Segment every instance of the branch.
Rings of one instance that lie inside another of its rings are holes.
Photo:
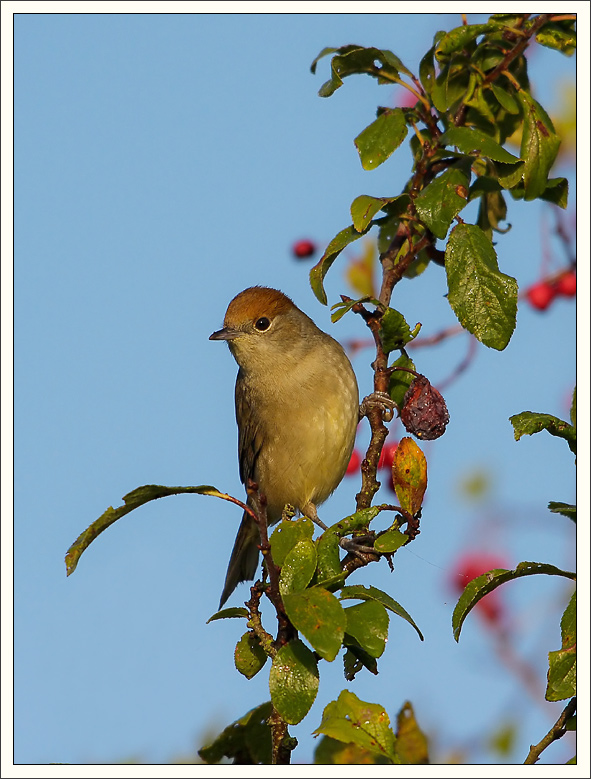
[[[270,543],[268,537],[268,529],[266,505],[266,498],[258,490],[258,485],[249,479],[247,486],[247,495],[254,506],[257,517],[255,521],[259,530],[261,541],[260,548],[267,573],[269,577],[269,585],[265,592],[276,610],[278,625],[278,632],[274,644],[275,649],[282,646],[295,636],[296,632],[286,615],[279,587],[279,578],[280,570],[275,564],[273,560]]]
[[[268,720],[272,735],[272,764],[281,765],[289,765],[290,761],[291,753],[297,745],[297,739],[290,737],[286,722],[273,706],[272,712]]]
[[[488,73],[483,82],[482,86],[495,81],[502,72],[507,70],[509,64],[521,54],[528,47],[531,37],[532,39],[542,26],[552,19],[553,14],[541,14],[534,19],[532,25],[527,31],[525,35],[517,44],[514,48],[509,51],[503,59],[492,71]]]
[[[566,732],[566,724],[576,711],[576,697],[573,697],[569,702],[554,725],[542,740],[536,745],[531,747],[528,755],[524,762],[524,765],[531,764],[535,764],[539,758],[541,754],[550,744],[564,736]]]
[[[259,606],[262,595],[265,587],[258,582],[250,588],[251,594],[250,600],[245,603],[249,613],[248,627],[253,630],[266,654],[273,659],[277,652],[276,647],[275,649],[273,636],[266,631],[263,626]]]

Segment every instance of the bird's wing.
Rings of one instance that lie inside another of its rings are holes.
[[[255,423],[247,388],[239,373],[236,384],[235,400],[236,406],[236,417],[239,431],[238,444],[239,468],[241,482],[246,485],[248,478],[256,480],[255,471],[257,459],[263,443],[263,435],[259,425]]]

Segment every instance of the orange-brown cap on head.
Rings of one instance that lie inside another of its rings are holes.
[[[253,321],[263,316],[273,319],[279,314],[287,312],[295,307],[291,299],[281,292],[271,288],[257,286],[246,289],[237,295],[229,304],[224,320],[224,326],[231,329],[237,328],[242,324]]]

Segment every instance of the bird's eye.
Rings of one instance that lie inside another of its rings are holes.
[[[265,332],[271,326],[271,321],[266,317],[262,317],[255,321],[254,326],[259,332]]]

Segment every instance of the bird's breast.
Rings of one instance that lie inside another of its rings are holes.
[[[320,504],[332,493],[343,477],[353,449],[358,419],[358,392],[356,380],[347,358],[343,354],[338,356],[337,365],[332,366],[323,361],[320,370],[304,363],[290,375],[284,375],[271,386],[244,387],[250,396],[249,406],[258,418],[256,428],[260,441],[253,476],[267,499],[269,520],[274,521],[278,519],[286,502],[300,509],[309,502]]]

